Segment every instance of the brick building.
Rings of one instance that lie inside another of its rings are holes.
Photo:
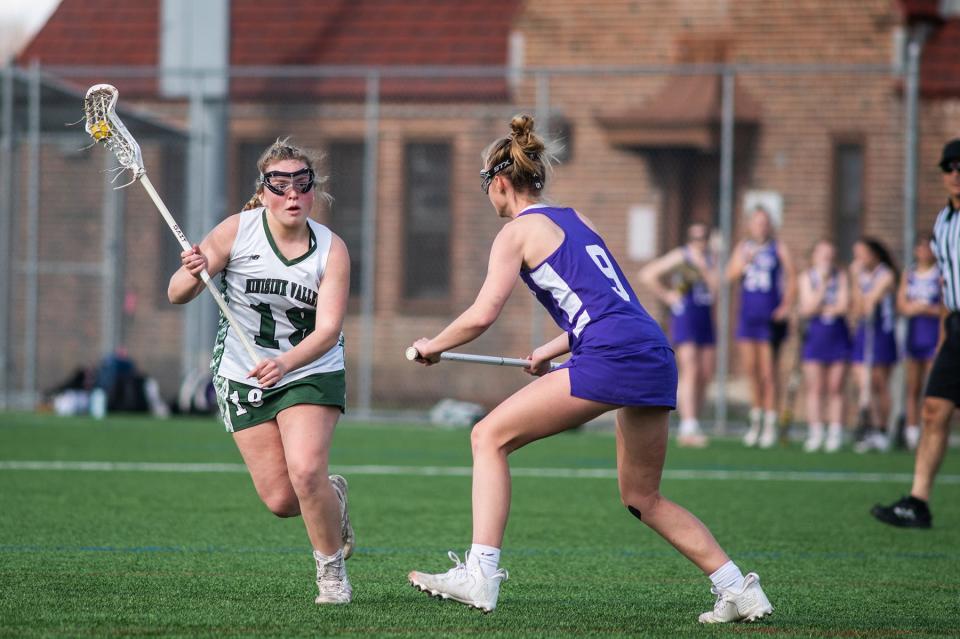
[[[231,0],[229,63],[237,69],[268,66],[368,65],[386,70],[380,83],[373,395],[377,406],[421,405],[444,395],[490,402],[526,381],[522,374],[439,367],[414,375],[400,354],[413,338],[433,333],[471,301],[485,272],[487,248],[499,225],[478,187],[479,151],[504,130],[509,114],[522,109],[549,115],[550,129],[564,138],[566,150],[549,191],[550,198],[576,207],[594,218],[627,273],[635,273],[647,255],[674,246],[689,221],[715,223],[718,216],[720,91],[719,65],[736,64],[734,209],[739,213],[747,196],[772,197],[783,206],[781,236],[801,257],[820,236],[846,244],[862,233],[878,236],[902,253],[904,108],[900,65],[906,30],[919,19],[933,24],[921,67],[918,227],[928,228],[943,199],[935,164],[941,143],[960,132],[955,46],[960,23],[950,12],[951,3],[883,0],[774,3],[757,0],[532,1],[502,0],[476,5],[438,1],[285,2],[283,21],[264,20],[259,3]],[[254,158],[278,134],[327,152],[335,205],[318,215],[344,237],[360,270],[360,216],[363,191],[364,77],[346,73],[295,79],[247,72],[234,76],[230,84],[227,215],[248,199]],[[131,4],[112,0],[64,0],[46,25],[18,56],[18,63],[60,68],[96,65],[155,68],[158,63],[160,0]],[[181,310],[164,302],[166,280],[175,261],[175,246],[141,191],[130,189],[127,202],[125,292],[140,301],[127,321],[123,340],[137,360],[160,379],[166,395],[177,387]],[[92,305],[79,300],[58,306],[55,321],[40,320],[38,387],[49,387],[72,362],[96,358]],[[532,297],[518,290],[500,322],[472,348],[479,352],[525,355],[538,328]],[[110,80],[140,109],[185,132],[188,104],[160,97],[155,74],[125,74]],[[67,237],[89,232],[50,186],[43,193],[44,227]],[[100,166],[89,156],[64,163],[51,156],[44,175],[74,174],[74,189],[83,189],[82,165]],[[175,175],[178,147],[161,144],[151,151],[149,169]],[[360,303],[352,306],[346,329],[350,371],[355,373]],[[449,69],[445,74],[389,73],[415,65]],[[168,177],[171,209],[181,209],[176,177]],[[40,251],[59,252],[64,246],[46,234]],[[98,80],[74,73],[68,80],[79,88]],[[505,74],[471,73],[478,65],[505,69]],[[642,290],[641,300],[660,312]],[[77,331],[55,330],[58,321]]]

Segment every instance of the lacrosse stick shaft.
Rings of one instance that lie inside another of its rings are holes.
[[[258,355],[244,332],[238,324],[229,309],[222,295],[215,285],[205,268],[201,273],[201,279],[231,326],[246,351],[255,365],[259,363],[261,359]],[[192,246],[181,229],[172,216],[145,173],[143,173],[138,177],[140,182],[156,206],[179,243],[184,250],[190,250]]]
[[[440,360],[451,361],[456,361],[500,366],[517,367],[524,368],[528,366],[529,360],[513,358],[450,352],[443,352],[440,356]],[[413,361],[419,358],[420,354],[415,347],[409,347],[406,351],[406,356],[408,360]],[[555,363],[551,362],[551,369],[555,369],[560,365]]]

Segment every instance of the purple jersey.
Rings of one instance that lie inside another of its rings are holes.
[[[940,318],[936,316],[923,315],[909,317],[906,349],[911,358],[925,360],[934,356],[939,338]],[[906,296],[909,301],[918,301],[930,305],[939,305],[941,301],[940,274],[939,270],[935,265],[925,273],[919,273],[914,267],[907,272],[907,285]]]
[[[746,244],[749,248],[755,248],[755,252],[751,260],[745,266],[742,278],[739,319],[736,336],[741,340],[768,341],[771,337],[771,324],[773,312],[780,304],[782,300],[781,286],[782,268],[779,258],[776,241],[771,241],[759,246],[750,239]]]
[[[847,324],[843,317],[819,314],[810,318],[804,338],[802,360],[827,364],[846,361],[850,358],[851,341]],[[816,269],[810,269],[807,273],[811,288],[816,292],[824,288],[823,306],[835,305],[839,294],[839,276],[835,270],[831,272],[825,282]]]
[[[565,239],[555,252],[534,269],[520,272],[521,277],[555,321],[570,337],[571,351],[576,352],[580,347],[593,348],[652,345],[667,346],[666,340],[659,326],[642,307],[619,266],[610,254],[601,237],[583,223],[573,209],[565,208],[540,207],[526,210],[519,215],[543,214],[563,230]]]
[[[894,364],[898,358],[894,329],[895,321],[895,306],[893,293],[887,293],[877,304],[870,320],[873,328],[873,353],[872,364],[887,366]],[[865,362],[867,345],[866,334],[866,319],[860,319],[854,341],[853,362]],[[880,274],[884,272],[889,272],[889,268],[882,264],[869,273],[860,273],[858,285],[862,295],[869,293],[873,288]]]
[[[520,215],[538,214],[546,216],[563,231],[565,237],[559,247],[535,268],[521,271],[520,276],[559,326],[568,333],[572,357],[560,367],[569,369],[571,395],[613,405],[654,406],[675,407],[677,382],[675,358],[659,326],[640,305],[625,276],[600,237],[584,223],[573,209],[536,206],[523,210]]]
[[[707,284],[702,278],[691,282],[686,279],[678,278],[677,289],[683,293],[680,303],[671,309],[672,317],[671,325],[672,331],[672,341],[674,345],[691,342],[699,346],[712,346],[715,342],[712,313],[713,296]],[[688,246],[681,249],[684,260],[685,271],[698,272],[693,264]],[[707,267],[712,269],[713,259],[709,251],[705,256]]]
[[[741,287],[741,316],[750,319],[770,320],[773,312],[782,301],[781,284],[781,265],[775,241],[770,241],[757,248],[751,260],[745,267]],[[756,243],[748,240],[748,246],[757,247]]]

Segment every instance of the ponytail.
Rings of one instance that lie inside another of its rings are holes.
[[[241,210],[244,211],[251,210],[263,206],[259,198],[259,188]]]

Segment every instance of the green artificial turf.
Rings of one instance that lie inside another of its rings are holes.
[[[447,570],[447,549],[462,553],[470,541],[470,478],[463,474],[424,476],[384,467],[469,467],[469,432],[396,425],[345,423],[338,428],[331,457],[332,468],[346,468],[358,547],[348,566],[355,599],[349,606],[317,607],[311,553],[300,519],[276,519],[260,503],[246,474],[232,469],[241,462],[231,439],[213,419],[153,420],[120,416],[97,421],[40,415],[0,414],[0,637],[319,637],[423,637],[738,636],[819,637],[958,636],[960,623],[960,462],[949,454],[933,499],[934,528],[928,531],[898,530],[878,524],[867,513],[874,501],[891,501],[909,488],[902,480],[853,481],[863,475],[822,481],[799,481],[811,472],[910,473],[913,459],[908,453],[807,455],[797,448],[747,451],[734,441],[715,441],[705,450],[670,449],[668,471],[798,471],[793,480],[666,478],[662,491],[698,515],[743,569],[757,571],[775,608],[774,616],[757,624],[702,628],[695,617],[713,606],[707,578],[619,505],[615,479],[517,476],[502,562],[509,572],[496,612],[488,615],[418,593],[405,582],[408,570]],[[610,433],[570,433],[532,444],[511,457],[514,468],[613,469],[615,444]],[[137,470],[62,470],[9,468],[9,461],[226,463],[221,472]]]

